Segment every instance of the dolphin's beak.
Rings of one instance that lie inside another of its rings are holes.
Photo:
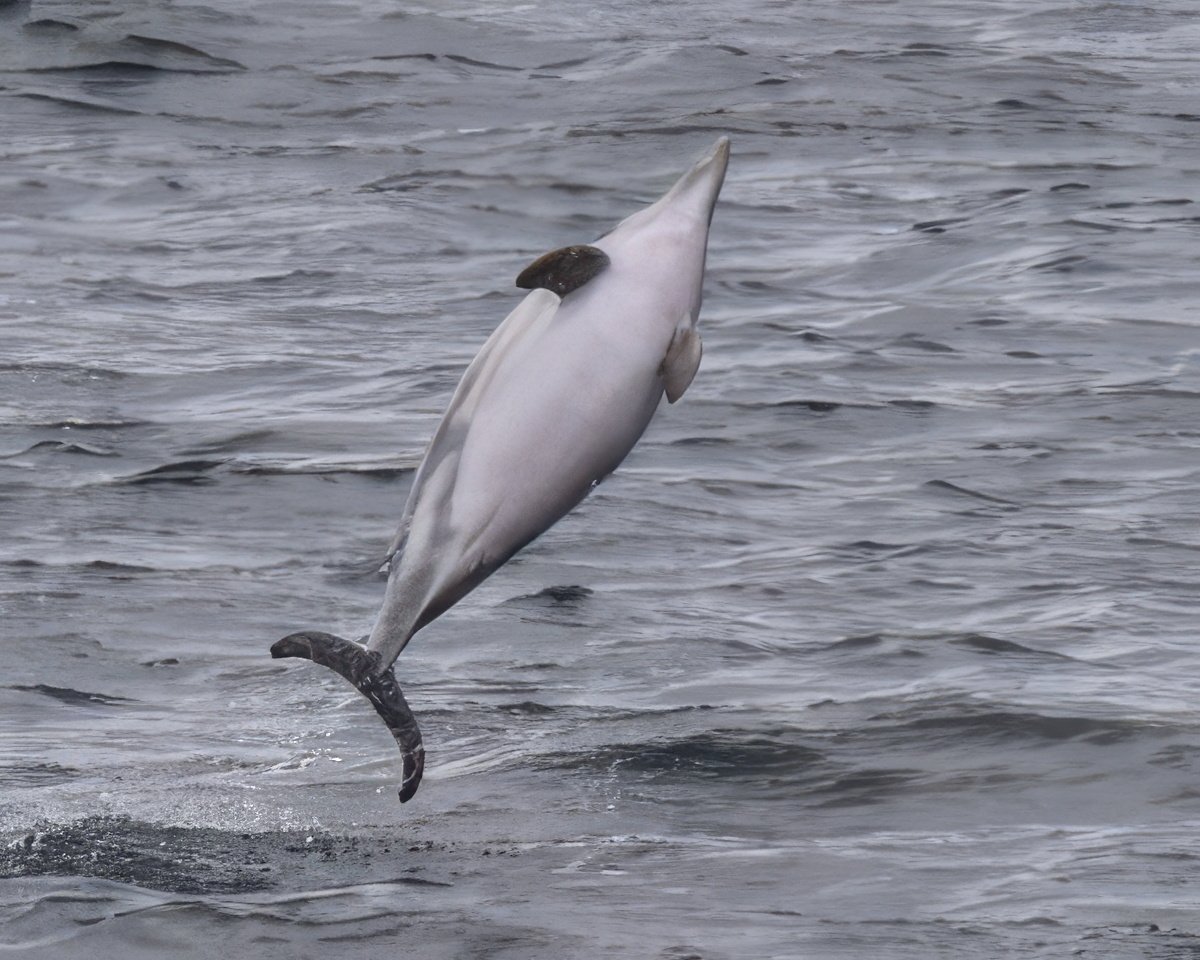
[[[686,209],[695,216],[710,224],[714,208],[725,177],[730,151],[730,139],[726,136],[721,136],[701,159],[677,181],[659,203]]]

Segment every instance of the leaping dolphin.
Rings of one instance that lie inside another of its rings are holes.
[[[531,291],[495,330],[465,372],[418,468],[397,534],[389,549],[390,572],[383,605],[366,645],[312,630],[291,634],[271,646],[272,657],[302,657],[332,668],[356,686],[372,703],[398,743],[402,756],[401,803],[415,795],[423,772],[424,750],[418,725],[395,678],[392,664],[414,634],[454,605],[516,553],[560,519],[624,459],[645,430],[664,393],[672,404],[688,389],[701,360],[701,339],[697,330],[710,222],[728,163],[729,139],[724,136],[652,206],[631,215],[593,244],[565,247],[538,258],[517,277],[517,286]]]

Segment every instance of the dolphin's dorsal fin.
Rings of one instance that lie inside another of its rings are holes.
[[[516,287],[524,289],[546,288],[562,298],[587,283],[609,265],[609,257],[599,248],[588,245],[573,245],[549,252],[536,259],[520,273],[516,280]]]
[[[669,402],[673,404],[682,396],[690,385],[699,367],[702,355],[702,340],[700,335],[692,324],[690,315],[684,318],[676,329],[674,336],[660,367],[660,372],[664,379],[665,391]]]

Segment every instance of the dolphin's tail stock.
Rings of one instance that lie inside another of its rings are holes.
[[[330,668],[354,685],[373,705],[399,746],[402,758],[402,777],[399,793],[400,803],[408,801],[416,792],[422,777],[424,762],[424,750],[418,725],[395,678],[392,666],[380,671],[380,655],[349,640],[322,632],[304,631],[286,636],[272,645],[271,654],[273,658],[300,657]]]

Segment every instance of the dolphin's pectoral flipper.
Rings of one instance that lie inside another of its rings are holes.
[[[666,395],[669,402],[674,403],[684,394],[694,378],[701,362],[702,352],[702,339],[694,327],[688,322],[678,327],[660,367],[660,373],[664,378]]]
[[[574,245],[551,251],[536,259],[519,274],[516,280],[516,287],[523,289],[545,288],[563,297],[587,283],[607,267],[610,262],[609,257],[599,248],[588,245]]]
[[[403,804],[414,795],[421,781],[424,763],[424,750],[418,725],[404,697],[391,667],[381,671],[379,655],[351,641],[330,634],[313,631],[303,631],[286,636],[271,646],[271,654],[273,658],[298,657],[331,668],[355,686],[370,701],[398,744],[402,758],[402,778],[398,798]]]

